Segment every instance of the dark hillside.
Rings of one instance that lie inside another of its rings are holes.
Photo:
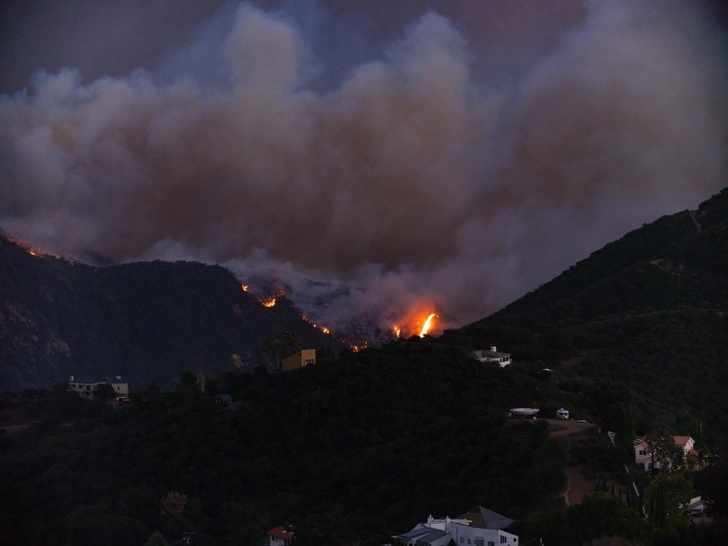
[[[565,487],[565,455],[548,435],[546,422],[506,420],[507,407],[527,404],[539,396],[537,383],[522,371],[474,362],[457,349],[425,341],[403,341],[380,349],[344,354],[335,361],[271,376],[259,373],[221,378],[222,388],[233,393],[237,402],[228,408],[215,405],[214,396],[144,393],[145,399],[116,408],[63,392],[33,401],[7,400],[0,414],[21,405],[39,423],[0,444],[0,477],[4,486],[0,502],[0,528],[16,542],[60,543],[56,537],[67,537],[63,544],[141,544],[156,528],[172,541],[187,531],[197,532],[204,544],[259,544],[244,537],[286,522],[310,537],[304,544],[382,544],[391,534],[405,531],[429,514],[458,514],[479,503],[510,515],[555,506],[553,496]],[[184,512],[174,517],[160,513],[161,501],[171,491],[188,497]]]
[[[621,316],[653,310],[672,309],[682,306],[728,309],[728,188],[700,205],[697,212],[686,211],[662,218],[629,233],[620,239],[591,254],[588,258],[579,262],[557,277],[482,321],[490,326],[516,325],[533,329],[547,328],[557,324],[578,324],[610,316]]]
[[[715,450],[728,447],[728,357],[728,192],[727,188],[700,205],[697,211],[687,211],[664,217],[627,234],[573,266],[553,280],[489,317],[445,336],[450,342],[473,348],[496,344],[502,349],[513,353],[514,360],[526,365],[555,368],[564,385],[574,389],[586,380],[605,376],[628,386],[637,404],[637,433],[644,433],[659,425],[672,427],[677,410],[684,410],[692,417],[691,434],[705,434]],[[700,430],[698,422],[708,425]]]
[[[229,369],[248,368],[265,363],[264,346],[269,338],[283,331],[292,331],[312,348],[328,346],[338,350],[342,345],[302,319],[300,313],[283,297],[272,308],[264,307],[251,295],[243,291],[240,284],[230,272],[221,267],[188,262],[143,262],[98,268],[31,250],[0,236],[0,390],[48,387],[71,376],[93,376],[120,375],[129,380],[132,389],[138,389],[153,381],[169,388],[186,368],[205,375],[217,375]]]

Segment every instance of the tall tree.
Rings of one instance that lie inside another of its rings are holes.
[[[651,474],[654,478],[655,471],[658,466],[662,469],[673,466],[682,458],[682,451],[680,447],[676,445],[672,436],[666,431],[661,429],[653,432],[644,438],[651,461]]]
[[[281,368],[281,362],[289,356],[301,350],[306,349],[306,344],[298,338],[294,332],[285,331],[269,339],[266,344],[265,354],[268,360],[268,365],[273,370],[278,372]]]

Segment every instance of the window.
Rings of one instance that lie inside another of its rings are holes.
[[[500,543],[502,544],[507,543],[507,537],[503,536],[500,536]]]
[[[463,543],[464,543],[464,537],[460,537],[460,542]]]
[[[488,541],[488,546],[495,546],[495,545],[494,541]]]
[[[484,539],[485,538],[476,538],[475,541],[475,546],[485,546]]]
[[[87,385],[86,387],[87,391],[90,391],[90,387],[91,389],[90,385]]]

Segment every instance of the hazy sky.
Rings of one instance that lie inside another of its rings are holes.
[[[295,0],[259,2],[70,0],[62,2],[12,2],[3,4],[0,31],[0,200],[0,228],[43,247],[75,253],[89,248],[117,259],[193,259],[226,264],[243,276],[264,267],[356,288],[315,312],[311,285],[292,296],[314,319],[335,326],[365,314],[386,327],[417,310],[437,309],[443,326],[461,325],[491,313],[627,231],[667,213],[692,208],[727,184],[728,91],[725,35],[713,3],[674,0],[428,1]]]

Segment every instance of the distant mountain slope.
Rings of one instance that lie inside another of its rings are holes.
[[[715,450],[719,445],[728,448],[728,316],[728,188],[700,205],[697,211],[685,211],[658,219],[605,246],[552,280],[496,313],[459,330],[446,333],[445,338],[456,344],[479,348],[496,343],[501,350],[511,352],[516,363],[531,365],[534,369],[553,368],[566,384],[598,377],[608,377],[629,386],[636,404],[638,433],[647,432],[657,424],[673,427],[676,433],[705,434]],[[674,423],[677,410],[684,410],[692,416],[691,429],[679,428]]]
[[[538,328],[581,323],[609,316],[619,316],[653,310],[675,309],[681,306],[728,309],[728,188],[701,204],[696,212],[686,211],[664,217],[629,233],[592,254],[552,280],[482,321],[491,326],[517,325]]]
[[[143,262],[100,268],[89,266],[28,249],[0,235],[0,390],[48,387],[73,375],[122,375],[136,389],[154,381],[169,388],[186,368],[207,375],[217,375],[227,370],[265,363],[264,347],[267,340],[282,331],[293,331],[312,348],[328,346],[339,350],[343,345],[306,322],[290,302],[281,297],[272,308],[264,307],[251,295],[243,291],[239,282],[225,268],[194,263]]]

